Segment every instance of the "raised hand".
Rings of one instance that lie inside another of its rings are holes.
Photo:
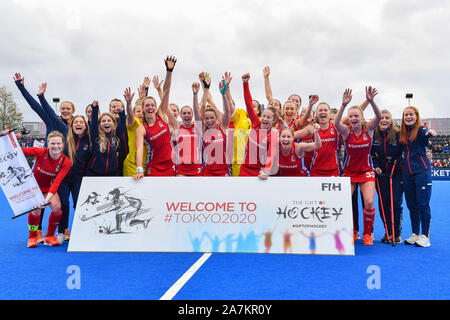
[[[246,83],[250,80],[250,73],[245,73],[245,74],[241,76],[243,77],[241,77],[243,82]]]
[[[208,73],[202,72],[203,76],[201,80],[204,88],[208,89],[209,88],[210,88],[211,83],[211,79]],[[200,75],[199,76],[200,78]]]
[[[200,83],[196,82],[195,81],[192,85],[192,90],[194,94],[197,94],[199,91],[200,87]]]
[[[166,56],[168,57],[164,60],[166,67],[166,69],[168,72],[172,72],[174,68],[177,61],[177,59],[173,56]]]
[[[347,89],[344,91],[342,103],[343,106],[347,106],[348,104],[352,99],[352,91],[351,89]]]
[[[129,87],[125,89],[124,94],[124,98],[127,103],[127,104],[131,104],[133,98],[135,94],[134,91],[132,94],[131,92],[131,88]]]
[[[144,78],[143,85],[145,88],[149,88],[150,84],[150,78],[147,76]]]
[[[154,86],[157,91],[159,91],[161,88],[161,86],[164,81],[163,79],[160,83],[158,76],[154,75],[156,76],[154,76],[152,81]]]
[[[143,84],[139,86],[138,89],[139,98],[141,99],[145,98],[146,94],[146,88],[144,84]]]
[[[92,107],[98,107],[99,105],[98,100],[93,100]]]
[[[198,76],[200,81],[204,81],[203,80],[206,73],[205,72],[201,72]]]
[[[311,105],[311,106],[318,102],[319,98],[319,96],[317,95],[311,95],[309,101],[309,105]]]
[[[42,95],[46,92],[47,84],[45,81],[44,83],[43,83],[39,86],[38,95]]]
[[[263,68],[263,73],[264,77],[269,77],[270,73],[270,68],[271,67],[267,66]]]
[[[23,86],[24,83],[24,77],[22,77],[20,73],[15,73],[14,77],[14,81],[20,81]]]
[[[230,84],[232,79],[231,74],[232,73],[226,72],[225,72],[223,77],[222,75],[222,78],[226,83],[229,87],[229,83]]]
[[[373,101],[374,98],[378,93],[376,89],[371,87],[372,86],[366,86],[366,98],[369,102]]]

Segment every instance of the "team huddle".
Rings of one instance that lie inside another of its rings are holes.
[[[265,66],[263,73],[268,106],[263,109],[260,103],[252,98],[250,87],[250,74],[241,75],[245,109],[237,108],[230,90],[232,80],[231,73],[225,72],[218,86],[224,108],[218,108],[211,95],[211,77],[205,72],[199,73],[199,81],[192,84],[192,107],[187,105],[180,108],[169,101],[173,74],[177,59],[171,56],[165,59],[166,74],[164,80],[152,79],[161,102],[149,95],[150,80],[147,76],[138,90],[138,97],[133,105],[134,94],[130,87],[124,90],[124,101],[114,98],[110,103],[108,112],[100,113],[98,100],[86,107],[86,115],[74,115],[75,109],[73,102],[63,101],[60,106],[59,117],[44,98],[47,84],[43,82],[38,91],[38,101],[25,89],[23,76],[16,72],[14,77],[15,83],[25,99],[46,125],[46,148],[22,148],[25,155],[36,157],[33,172],[51,210],[47,233],[43,236],[41,224],[45,204],[28,214],[29,235],[28,247],[36,247],[40,242],[52,246],[60,245],[71,236],[68,230],[70,193],[75,209],[83,176],[127,176],[137,181],[146,176],[245,176],[265,180],[271,176],[312,177],[344,176],[350,178],[353,196],[357,200],[359,186],[363,203],[363,245],[373,245],[373,226],[375,219],[375,189],[378,193],[380,213],[386,232],[381,242],[401,243],[402,200],[404,192],[411,219],[412,234],[404,243],[425,247],[430,245],[430,228],[431,166],[427,154],[428,139],[437,133],[422,125],[418,110],[414,107],[404,108],[400,130],[395,128],[390,111],[379,109],[375,101],[378,91],[370,86],[365,87],[366,101],[347,108],[352,99],[352,89],[345,89],[341,105],[335,114],[327,102],[319,102],[318,95],[310,95],[307,107],[301,109],[301,97],[294,93],[283,104],[273,97],[269,79],[271,70]],[[358,207],[357,202],[353,204],[354,242],[359,238]],[[375,116],[367,122],[364,118],[364,110],[370,105]],[[345,150],[345,158],[340,158],[341,148]]]

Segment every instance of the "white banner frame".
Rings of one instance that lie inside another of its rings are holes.
[[[81,187],[72,227],[68,252],[211,252],[234,253],[278,253],[337,255],[354,255],[353,230],[350,179],[346,177],[270,177],[266,182],[254,177],[146,177],[137,182],[128,177],[84,177]]]

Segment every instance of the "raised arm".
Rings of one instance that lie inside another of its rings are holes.
[[[202,84],[203,88],[203,93],[200,106],[200,112],[203,117],[207,102],[212,108],[214,108],[217,113],[219,122],[220,121],[222,121],[223,116],[222,112],[218,109],[212,98],[211,91],[210,93],[211,78],[208,73],[203,72],[199,74],[199,78]]]
[[[311,95],[309,101],[309,103],[307,107],[303,116],[302,116],[297,120],[296,121],[296,127],[298,128],[302,128],[308,125],[308,120],[311,116],[312,112],[312,109],[315,103],[317,103],[319,99],[318,95]]]
[[[166,67],[166,74],[164,87],[163,92],[164,93],[159,107],[157,111],[157,114],[162,118],[166,120],[168,118],[168,114],[169,108],[168,109],[169,102],[169,98],[171,85],[172,77],[173,70],[177,61],[176,57],[170,56],[169,58],[169,56],[164,60]]]
[[[335,126],[342,136],[343,139],[346,140],[350,131],[348,126],[344,124],[341,122],[344,111],[349,102],[351,101],[352,97],[352,90],[350,89],[346,89],[343,95],[342,104],[335,118],[334,123]]]
[[[244,93],[244,99],[246,107],[247,114],[252,123],[252,127],[255,128],[260,126],[261,122],[259,118],[256,114],[253,108],[253,102],[249,87],[249,83],[248,82],[250,78],[250,74],[246,72],[242,77]]]
[[[371,87],[371,86],[366,87],[366,99],[371,106],[375,115],[373,119],[368,122],[368,126],[369,132],[372,132],[378,125],[381,119],[381,113],[378,107],[374,101],[374,98],[378,93],[376,89]]]
[[[163,89],[162,91],[161,86],[164,81],[164,80],[160,82],[158,76],[155,75],[152,81],[154,86],[157,91],[160,98],[162,101],[163,95]]]
[[[132,127],[135,120],[132,105],[132,101],[135,94],[134,91],[132,94],[130,86],[124,90],[124,98],[126,102],[126,108],[127,112],[126,119],[126,123],[127,127]]]
[[[231,93],[230,86],[232,78],[230,73],[229,72],[225,72],[223,77],[221,78],[226,81],[227,87],[226,96],[229,108],[229,112],[230,118],[234,113],[235,109],[235,105],[234,105]]]
[[[224,132],[225,132],[229,125],[230,117],[230,113],[228,101],[226,97],[226,92],[228,91],[228,87],[225,80],[221,80],[223,81],[220,81],[219,86],[220,92],[222,96],[223,107],[224,111],[223,117],[221,123],[221,127]]]
[[[269,105],[271,101],[272,101],[273,97],[272,91],[269,78],[270,74],[270,70],[269,66],[265,66],[263,70],[264,82],[265,92],[267,101]]]
[[[41,119],[46,125],[49,121],[48,117],[39,103],[39,102],[34,99],[26,89],[24,86],[24,77],[19,73],[15,73],[14,78],[15,83],[22,95],[25,99],[32,109],[32,110],[36,112]]]
[[[192,85],[193,97],[193,108],[195,121],[202,121],[203,119],[202,115],[200,112],[198,101],[198,94],[200,87],[200,83],[196,82],[195,81]]]
[[[91,106],[92,106],[91,124],[90,131],[90,137],[92,145],[96,144],[97,142],[96,141],[98,137],[99,131],[99,119],[98,121],[99,113],[99,105],[97,100],[94,100]]]
[[[40,102],[42,109],[46,115],[47,119],[52,122],[52,127],[56,128],[59,131],[66,137],[68,131],[68,127],[61,119],[56,113],[51,106],[50,106],[45,97],[46,87],[47,89],[47,83],[42,83],[39,88],[38,93],[38,98]]]

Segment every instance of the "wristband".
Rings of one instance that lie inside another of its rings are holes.
[[[137,167],[136,172],[139,173],[144,173],[143,167]]]
[[[227,85],[226,81],[222,80],[222,82],[224,86],[225,87],[221,90],[220,91],[223,96],[226,92],[227,90]]]
[[[171,72],[172,72],[175,66],[176,60],[175,58],[169,57],[168,59],[164,60],[166,67],[166,71]],[[174,64],[175,65],[171,68],[168,67],[167,61],[172,61]]]
[[[203,79],[202,78],[202,82],[204,86],[204,88],[209,89],[211,84],[210,82],[209,84]]]

